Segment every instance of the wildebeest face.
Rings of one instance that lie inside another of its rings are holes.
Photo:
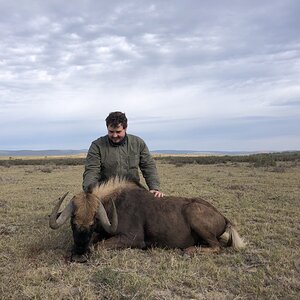
[[[111,214],[112,222],[111,224],[103,205],[99,198],[92,194],[82,192],[71,199],[62,212],[58,212],[63,201],[67,194],[60,198],[53,209],[49,219],[49,224],[52,229],[58,229],[71,217],[71,225],[73,233],[74,247],[73,245],[71,261],[84,262],[87,260],[85,254],[89,253],[89,248],[94,231],[104,230],[106,232],[111,234],[115,233],[118,225],[118,219],[115,205],[113,201],[111,203],[112,210]]]
[[[95,225],[94,224],[88,227],[80,227],[75,224],[71,221],[71,228],[72,226],[74,244],[72,252],[73,254],[80,255],[86,254],[88,252],[91,240],[94,230]]]

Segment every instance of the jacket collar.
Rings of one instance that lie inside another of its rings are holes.
[[[125,145],[125,144],[128,138],[126,133],[125,136],[120,142],[116,143],[114,142],[107,136],[109,143],[111,146],[116,147]]]

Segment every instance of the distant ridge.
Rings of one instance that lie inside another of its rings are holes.
[[[150,152],[153,154],[161,154],[168,155],[166,154],[175,155],[181,155],[179,154],[186,155],[231,155],[247,155],[259,153],[261,153],[264,151],[204,151],[186,150],[154,150]]]
[[[83,153],[87,153],[87,152],[86,148],[81,150],[0,150],[0,156],[47,156],[55,156],[74,155]]]
[[[79,150],[0,150],[0,156],[9,156],[13,157],[18,156],[62,156],[71,155],[86,154],[88,150],[86,149],[81,149]],[[247,155],[263,153],[275,153],[281,151],[206,151],[184,150],[154,150],[149,152],[153,154],[174,155]],[[283,151],[286,152],[294,152],[292,151]]]

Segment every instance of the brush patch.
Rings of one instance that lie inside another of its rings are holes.
[[[114,200],[122,191],[127,190],[136,189],[140,187],[135,183],[130,181],[129,182],[126,178],[114,177],[113,177],[106,182],[94,187],[92,190],[91,194],[97,197],[103,204],[111,199]]]

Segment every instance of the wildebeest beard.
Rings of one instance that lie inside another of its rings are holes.
[[[89,250],[91,240],[94,230],[95,225],[93,225],[88,228],[81,228],[72,222],[71,223],[71,228],[72,226],[74,245],[72,251],[72,256],[75,255],[82,255],[88,252]]]

